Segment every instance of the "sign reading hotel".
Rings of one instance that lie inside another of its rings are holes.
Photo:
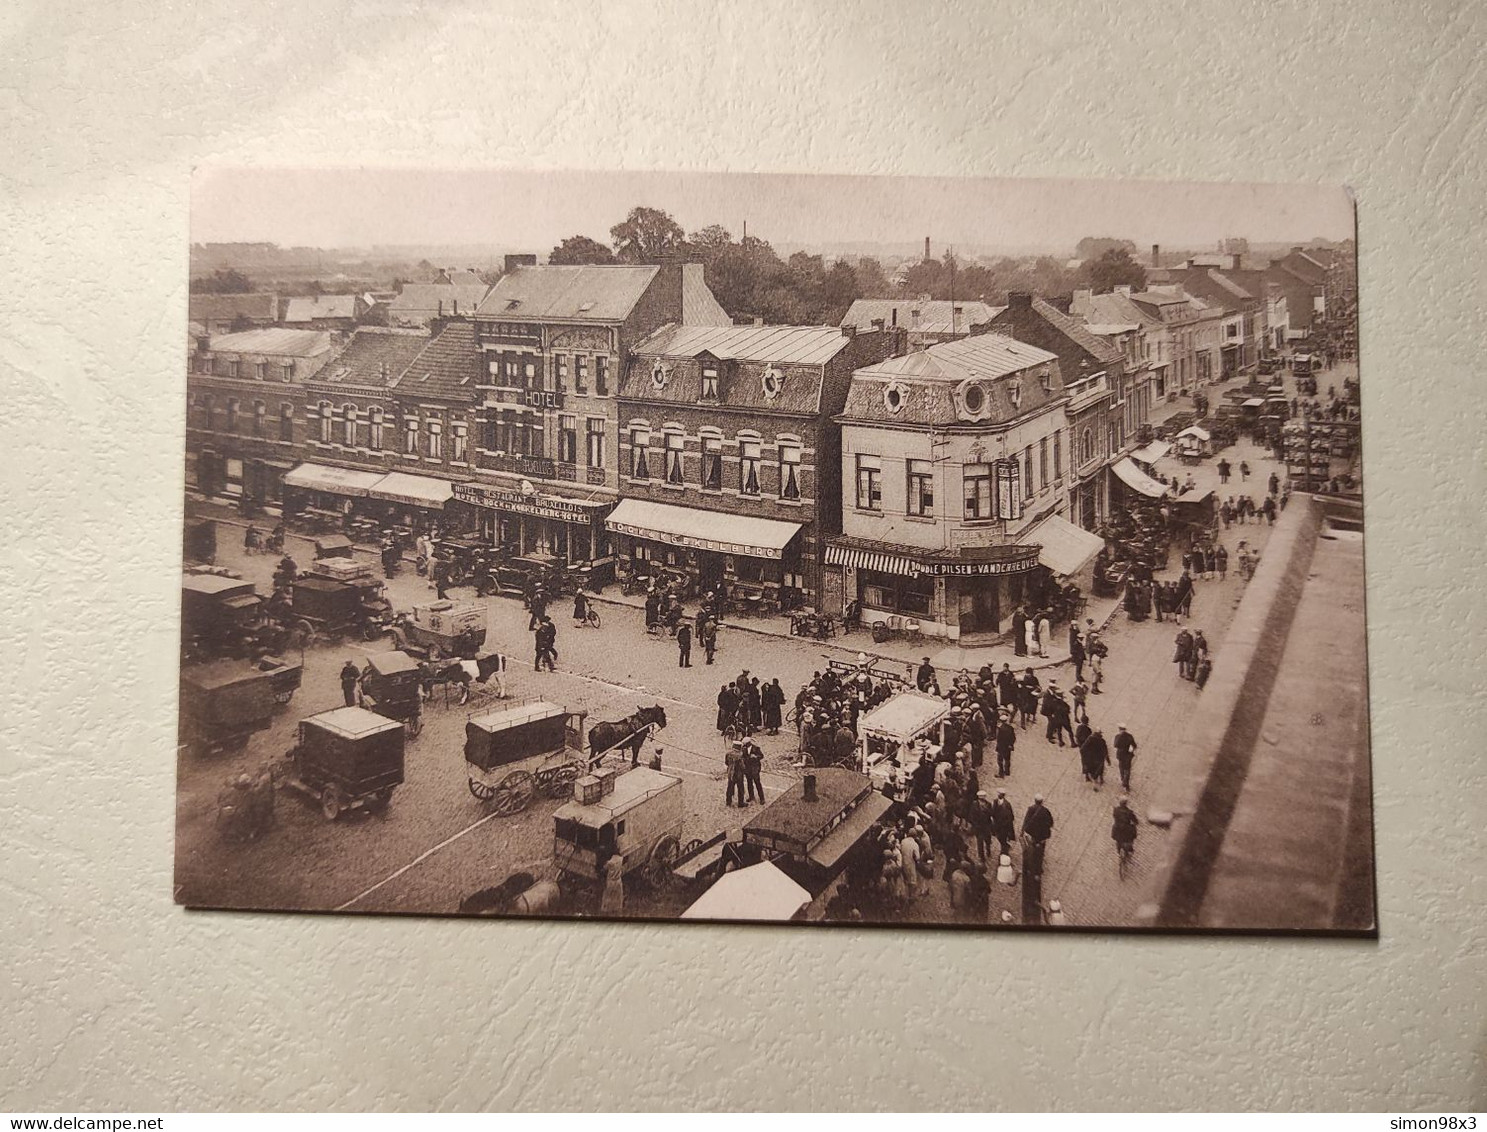
[[[472,483],[453,484],[453,498],[477,506],[573,522],[590,522],[594,516],[594,510],[599,504],[587,505],[551,496],[525,496],[520,491]]]
[[[778,560],[783,558],[783,550],[779,548],[759,547],[671,532],[658,532],[611,520],[605,524],[609,532],[625,534],[644,539],[658,541],[673,545],[734,555]]]

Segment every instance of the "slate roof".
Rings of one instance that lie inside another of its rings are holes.
[[[701,401],[701,369],[705,358],[734,363],[720,374],[719,409],[743,409],[813,415],[821,411],[827,366],[851,341],[836,327],[754,326],[686,326],[668,322],[635,346],[618,395],[623,399],[653,403],[696,405]],[[784,378],[781,390],[772,398],[764,394],[763,374],[773,366]],[[665,387],[656,389],[651,375],[658,360],[670,370]],[[835,384],[835,398],[841,398],[841,381]]]
[[[968,333],[971,326],[988,323],[1006,308],[979,301],[970,301],[882,299],[860,299],[853,302],[839,325],[856,327],[860,330],[870,330],[875,319],[881,319],[886,327],[894,326],[894,313],[897,312],[897,326],[918,333],[941,334]],[[963,313],[955,320],[956,329],[952,330],[953,309],[957,305]],[[914,326],[913,313],[916,309],[919,313],[918,324]]]
[[[284,318],[285,323],[307,322],[317,319],[355,319],[357,296],[353,294],[339,295],[324,295],[290,298]]]
[[[1095,325],[1102,324],[1106,326],[1159,325],[1161,320],[1142,308],[1131,295],[1115,292],[1090,295],[1082,299],[1076,295],[1074,315],[1085,321],[1091,333],[1099,333],[1093,329]],[[1172,296],[1160,296],[1164,299],[1176,298]]]
[[[1226,278],[1217,269],[1205,268],[1172,269],[1171,276],[1175,281],[1181,283],[1188,294],[1211,306],[1216,306],[1231,314],[1241,312],[1246,302],[1251,301],[1253,297],[1241,287]]]
[[[240,316],[259,322],[274,322],[278,320],[278,296],[270,293],[220,294],[196,294],[188,296],[188,316],[191,321],[200,322],[230,321]]]
[[[449,322],[440,333],[425,345],[417,356],[393,382],[399,393],[406,395],[451,398],[473,398],[482,373],[482,358],[473,323],[464,319]]]
[[[476,310],[489,289],[483,284],[473,285],[447,284],[410,284],[404,284],[401,291],[389,304],[389,310],[392,315],[468,315]]]
[[[544,265],[518,267],[498,281],[478,307],[478,315],[538,321],[559,320],[620,322],[628,317],[661,270],[657,265]]]
[[[997,332],[954,340],[857,370],[854,374],[841,420],[895,425],[984,427],[1015,420],[1064,397],[1064,385],[1056,355]],[[978,426],[961,420],[952,395],[959,383],[969,378],[983,378],[990,400],[990,415]],[[890,385],[896,383],[905,390],[901,409],[894,413],[884,398]],[[1014,404],[1011,389],[1015,379],[1021,386],[1020,400]],[[1049,390],[1045,390],[1040,376],[1046,366],[1051,378]]]
[[[331,342],[329,332],[314,330],[267,327],[215,336],[210,339],[209,348],[213,353],[265,354],[308,357],[321,353],[330,348]]]
[[[423,331],[399,331],[376,328],[364,328],[357,331],[342,351],[325,365],[308,385],[320,386],[372,388],[390,388],[431,341]]]

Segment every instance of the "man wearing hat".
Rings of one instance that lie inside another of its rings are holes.
[[[1113,741],[1122,789],[1129,791],[1132,766],[1136,750],[1138,746],[1137,742],[1124,725],[1120,725]]]
[[[1036,794],[1023,819],[1022,836],[1024,847],[1024,876],[1041,877],[1046,844],[1054,827],[1054,817],[1044,803],[1043,794]]]
[[[1015,838],[1015,812],[1004,789],[999,788],[996,792],[996,799],[989,804],[989,817],[992,835],[999,841],[1001,854],[1009,854],[1011,844]]]
[[[1012,756],[1016,741],[1016,730],[1013,726],[1010,712],[1003,712],[996,727],[997,777],[1006,777],[1010,774]]]
[[[346,706],[354,706],[356,702],[356,691],[360,678],[360,671],[352,660],[348,658],[340,673],[340,681]]]
[[[988,858],[989,849],[993,836],[993,826],[991,804],[985,791],[978,791],[970,807],[970,822],[980,860],[985,863]]]
[[[915,680],[917,689],[921,692],[927,692],[935,679],[935,671],[929,656],[925,656],[917,670]]]

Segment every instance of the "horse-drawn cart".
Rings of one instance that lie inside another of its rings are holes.
[[[466,726],[465,758],[471,769],[467,782],[470,793],[504,816],[524,811],[538,791],[551,798],[570,796],[573,786],[588,769],[583,736],[585,715],[542,700],[534,700],[469,717]],[[529,763],[495,780],[493,771],[517,763]]]
[[[392,625],[392,635],[398,649],[430,659],[438,659],[450,656],[474,659],[487,637],[486,608],[483,603],[442,600],[434,603],[415,606],[395,619]]]
[[[361,678],[362,701],[365,706],[380,715],[406,725],[409,738],[415,737],[421,732],[423,695],[422,672],[417,660],[403,652],[392,650],[368,654]]]
[[[557,810],[554,816],[554,861],[559,874],[559,883],[587,887],[638,874],[651,886],[667,885],[680,854],[683,817],[682,780],[649,767],[635,767],[612,779],[612,788],[589,801],[577,797]]]

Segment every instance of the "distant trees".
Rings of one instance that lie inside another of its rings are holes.
[[[1001,257],[984,262],[962,264],[948,252],[943,260],[931,259],[914,264],[906,271],[902,291],[904,295],[926,295],[935,300],[962,299],[969,300],[980,299],[994,305],[1004,305],[1009,291],[1022,291],[1053,298],[1070,294],[1079,278],[1060,260],[1046,256],[1017,258]]]
[[[191,281],[190,290],[199,293],[239,294],[253,292],[253,283],[247,276],[232,268],[221,268],[214,271],[210,276],[200,277]]]
[[[1107,292],[1119,285],[1127,285],[1137,291],[1144,290],[1146,285],[1146,271],[1133,257],[1130,250],[1123,248],[1109,248],[1093,260],[1088,260],[1082,265],[1081,272],[1085,286],[1096,292]]]
[[[548,264],[557,265],[608,264],[615,262],[615,256],[610,247],[587,236],[575,235],[564,239],[549,252]]]
[[[1085,237],[1076,244],[1076,257],[1085,261],[1097,259],[1110,250],[1123,249],[1130,253],[1138,251],[1133,241],[1110,237]]]

